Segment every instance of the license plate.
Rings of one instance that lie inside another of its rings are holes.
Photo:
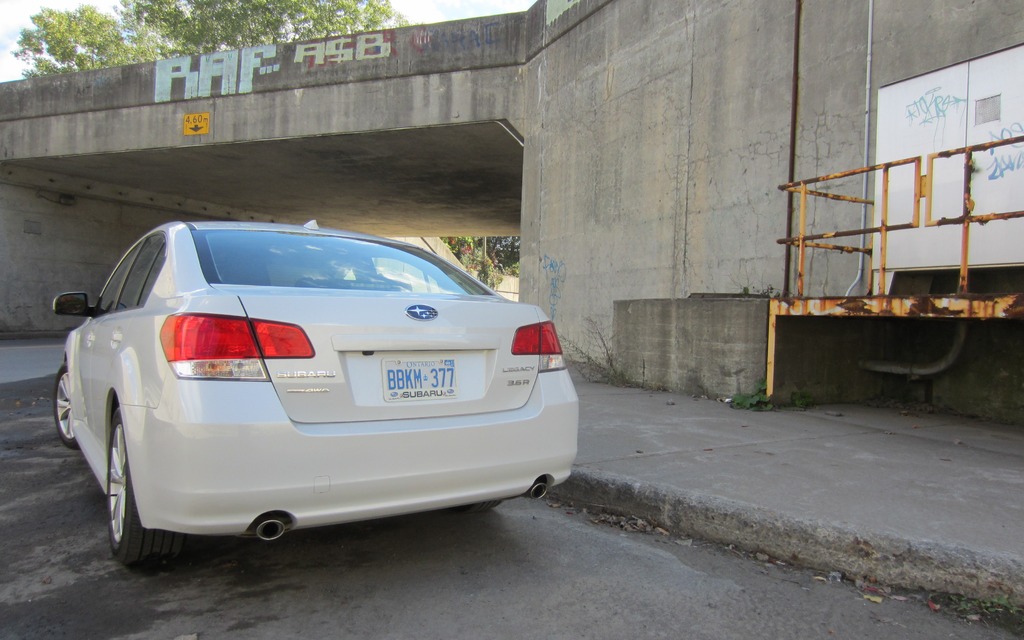
[[[382,379],[385,402],[393,402],[451,399],[457,397],[456,370],[456,360],[443,358],[424,360],[385,360],[382,364]]]

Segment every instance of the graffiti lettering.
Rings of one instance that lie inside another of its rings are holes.
[[[358,34],[324,41],[296,45],[294,63],[303,63],[310,69],[347,62],[393,57],[397,55],[397,50],[393,45],[395,37],[393,29],[382,32]]]
[[[414,29],[409,41],[411,46],[420,54],[435,51],[441,51],[477,49],[498,44],[500,40],[497,32],[500,22],[491,22],[486,24],[480,29],[473,29],[455,32],[438,29],[432,29],[420,28]]]
[[[988,175],[988,180],[993,181],[1002,179],[1009,173],[1024,170],[1024,145],[1018,144],[1008,147],[1002,147],[995,149],[990,149],[989,153],[992,158],[991,164],[987,167]],[[1024,123],[1016,122],[998,132],[990,132],[991,141],[1005,140],[1014,137],[1024,135]],[[997,151],[1001,155],[996,155]]]
[[[277,55],[276,45],[261,45],[242,49],[199,55],[199,69],[193,69],[193,56],[185,56],[155,62],[155,102],[166,102],[172,99],[176,85],[182,88],[180,97],[184,99],[205,98],[217,95],[247,94],[252,92],[254,78],[257,73],[263,75],[280,71],[280,64],[272,61]]]
[[[556,261],[555,259],[545,255],[542,260],[542,268],[546,273],[550,283],[549,304],[549,315],[551,320],[555,320],[557,309],[561,296],[561,286],[566,282],[566,267],[564,261]]]
[[[546,21],[549,26],[563,14],[580,1],[578,0],[548,0],[546,7]]]
[[[906,106],[905,114],[910,124],[918,124],[923,126],[938,124],[945,121],[948,115],[958,115],[964,110],[967,100],[950,94],[941,95],[942,87],[937,87],[932,89],[913,102]]]

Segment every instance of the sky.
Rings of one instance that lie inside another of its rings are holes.
[[[0,15],[4,16],[0,29],[0,82],[22,79],[22,71],[27,67],[14,57],[21,29],[32,28],[30,17],[44,7],[62,10],[74,9],[83,4],[91,4],[105,12],[114,13],[114,8],[121,5],[115,0],[0,0]],[[428,23],[523,11],[531,7],[535,0],[391,0],[392,6],[407,17],[411,23]]]

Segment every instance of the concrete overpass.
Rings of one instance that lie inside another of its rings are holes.
[[[522,117],[520,66],[526,61],[523,40],[525,13],[443,25],[360,34],[310,43],[262,46],[93,72],[0,85],[4,181],[82,197],[98,197],[181,210],[182,214],[297,221],[315,217],[329,225],[386,235],[423,235],[440,231],[454,235],[518,235],[523,162],[522,137],[510,121]]]
[[[779,239],[787,234],[787,198],[776,186],[794,179],[862,166],[873,143],[873,97],[878,87],[1024,42],[1024,9],[1018,0],[892,0],[818,4],[792,0],[539,0],[528,12],[299,43],[262,46],[93,72],[0,84],[0,334],[46,333],[65,327],[47,308],[57,290],[97,290],[116,256],[132,239],[164,220],[202,217],[302,222],[316,216],[322,224],[389,235],[522,235],[522,298],[546,309],[573,348],[599,355],[602,338],[628,357],[619,362],[635,380],[715,396],[753,390],[764,373],[766,302],[720,296],[780,291],[787,268]],[[814,293],[842,293],[857,276],[857,260],[831,255],[814,258],[804,278]],[[856,228],[858,213],[816,209],[812,229]],[[815,399],[855,399],[876,393],[885,382],[853,389],[843,398],[826,388]],[[1022,375],[1017,366],[999,403],[1011,414]],[[986,344],[1023,342],[1016,326],[993,330]],[[938,391],[971,385],[970,373],[945,377]],[[852,337],[836,344],[849,352],[865,342]]]

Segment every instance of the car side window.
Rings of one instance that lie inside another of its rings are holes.
[[[116,307],[118,311],[142,306],[154,283],[156,275],[163,263],[165,241],[162,234],[156,234],[149,237],[143,242],[135,260],[127,275]]]
[[[115,302],[121,289],[129,270],[135,259],[140,249],[141,245],[137,243],[121,260],[109,278],[102,291],[95,307],[97,316],[105,314],[113,310]]]

